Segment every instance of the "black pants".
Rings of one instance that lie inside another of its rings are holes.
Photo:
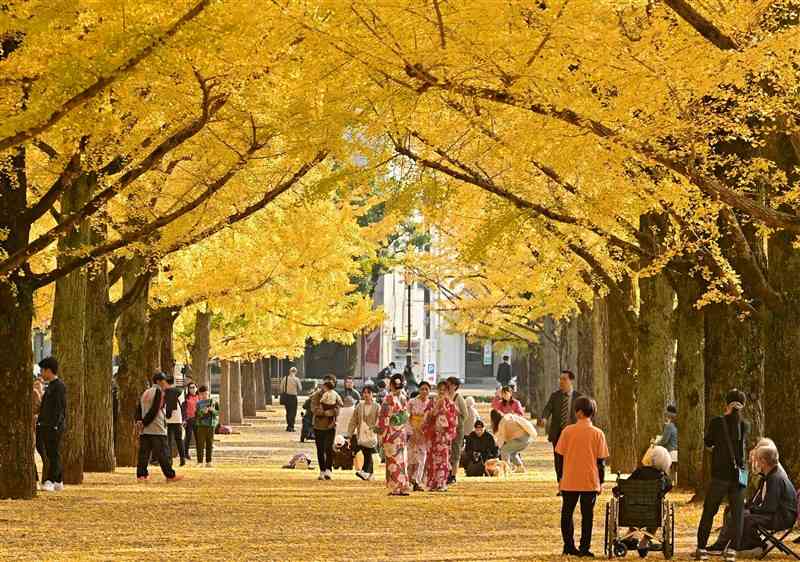
[[[63,481],[62,468],[60,457],[60,448],[63,431],[41,426],[37,427],[36,448],[43,460],[43,466],[42,483],[47,482],[60,483]]]
[[[553,445],[554,453],[553,452],[554,458],[554,465],[557,478],[557,481],[560,482],[562,478],[563,474],[563,456],[555,452],[556,444],[557,446],[557,441],[551,445]]]
[[[701,518],[697,533],[697,546],[701,549],[706,547],[713,523],[714,518],[718,511],[723,499],[727,496],[730,510],[732,536],[730,539],[731,545],[736,551],[740,548],[743,526],[743,517],[745,489],[740,486],[737,481],[731,481],[716,479],[712,479],[706,494]]]
[[[294,431],[295,422],[297,413],[298,405],[298,401],[297,396],[288,394],[284,396],[286,415],[287,430]]]
[[[580,500],[581,520],[581,528],[580,551],[585,552],[590,551],[593,525],[593,511],[597,496],[597,492],[573,492],[563,491],[562,496],[561,529],[565,551],[575,550],[573,514],[578,503]]]
[[[201,425],[196,427],[197,462],[202,463],[202,462],[211,463],[212,459],[214,434],[214,427]]]
[[[364,460],[362,471],[369,474],[374,474],[373,454],[376,452],[373,448],[369,448],[360,446],[356,449],[362,452]]]
[[[171,460],[166,435],[156,435],[142,434],[140,437],[137,468],[137,477],[144,477],[148,476],[148,466],[151,455],[157,460],[165,477],[172,478],[176,475],[171,465]]]
[[[740,545],[740,550],[748,550],[759,547],[761,543],[760,537],[756,529],[760,526],[773,530],[782,530],[793,526],[793,521],[784,524],[776,523],[772,515],[758,514],[749,513],[749,510],[744,510],[742,520],[743,521]],[[726,514],[723,527],[716,542],[723,546],[734,543],[736,530],[735,523],[730,510],[726,510]]]
[[[333,447],[335,435],[335,428],[325,430],[315,429],[315,438],[317,453],[317,457],[320,469],[320,471],[332,470],[333,464]]]
[[[168,442],[170,459],[172,458],[173,450],[173,440],[177,448],[181,460],[185,460],[185,451],[182,436],[182,425],[177,423],[173,424],[167,424],[167,432],[168,430],[167,438]]]
[[[190,447],[193,434],[195,434],[195,418],[191,418],[186,420],[184,441],[184,455],[186,459],[191,459]]]

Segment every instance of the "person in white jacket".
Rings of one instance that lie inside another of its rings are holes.
[[[516,472],[525,472],[525,467],[520,454],[536,439],[537,431],[531,422],[525,418],[516,414],[510,413],[504,415],[494,409],[491,413],[492,428],[495,440],[500,450],[502,460],[510,463]]]
[[[349,429],[349,425],[355,409],[355,404],[353,399],[349,396],[345,396],[342,400],[343,404],[336,422],[336,435],[341,435],[348,439],[351,435]]]

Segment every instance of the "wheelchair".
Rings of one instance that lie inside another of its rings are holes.
[[[660,497],[661,483],[656,480],[628,480],[618,480],[619,496],[613,497],[606,506],[605,523],[605,555],[609,559],[626,557],[628,550],[636,550],[643,559],[650,551],[661,551],[666,560],[672,559],[675,547],[675,521],[674,504]],[[647,550],[638,549],[641,538],[648,538],[651,544]],[[656,539],[660,539],[660,546],[652,544]]]

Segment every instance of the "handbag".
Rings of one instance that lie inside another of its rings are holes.
[[[279,404],[285,406],[287,402],[286,396],[287,398],[288,380],[288,375],[287,375],[284,380],[283,389],[279,397]]]
[[[738,483],[740,487],[747,488],[749,481],[749,472],[747,468],[739,465],[736,460],[732,442],[728,429],[726,421],[723,416],[722,421],[723,431],[731,457],[731,459],[737,472]],[[741,435],[741,421],[739,426],[740,430],[740,437]]]
[[[377,447],[378,441],[377,435],[363,420],[358,428],[357,441],[359,446],[370,449],[374,449]]]

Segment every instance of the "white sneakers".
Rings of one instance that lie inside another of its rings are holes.
[[[326,480],[326,471],[320,471],[320,473],[317,479],[321,481]]]
[[[52,492],[56,491],[55,484],[51,481],[45,481],[45,483],[41,486],[41,490],[47,492]],[[61,488],[59,489],[63,490],[63,484],[59,484]]]
[[[318,480],[332,480],[332,471],[328,470],[324,470],[326,471],[321,471]]]
[[[54,491],[59,492],[64,490],[64,486],[63,483],[59,482],[53,484]]]

